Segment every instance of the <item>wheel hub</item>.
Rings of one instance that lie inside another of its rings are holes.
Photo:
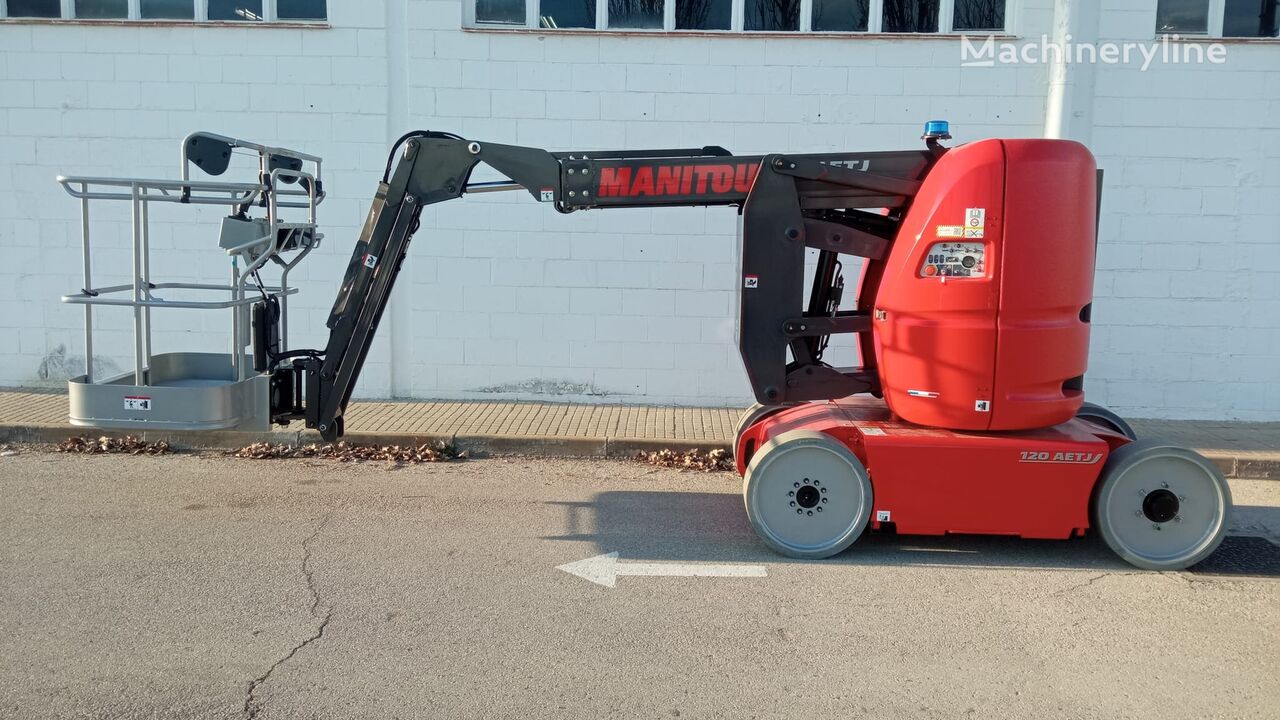
[[[1145,517],[1155,523],[1164,523],[1173,519],[1178,515],[1180,504],[1177,495],[1167,489],[1158,489],[1144,496],[1142,503],[1142,511]]]
[[[820,496],[819,490],[811,485],[804,485],[796,492],[796,501],[800,508],[810,509],[818,505]]]
[[[820,481],[806,477],[801,481],[791,483],[794,489],[787,491],[788,506],[794,508],[797,515],[812,516],[823,511],[822,505],[830,502],[827,496],[828,488],[822,487]]]

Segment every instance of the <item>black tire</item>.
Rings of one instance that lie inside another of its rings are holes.
[[[1130,440],[1138,440],[1136,432],[1122,417],[1105,407],[1086,401],[1077,413],[1076,417],[1092,422],[1122,434]]]

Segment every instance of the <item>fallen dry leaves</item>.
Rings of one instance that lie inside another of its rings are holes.
[[[306,458],[336,459],[343,462],[382,461],[412,464],[466,459],[467,453],[458,449],[455,443],[441,441],[415,446],[388,445],[384,446],[352,445],[341,441],[336,443],[297,445],[262,442],[251,444],[229,454],[236,457],[259,460],[269,459]]]
[[[116,438],[104,436],[94,439],[79,437],[71,437],[56,446],[57,451],[67,453],[100,454],[114,453],[138,455],[157,455],[169,453],[172,449],[168,443],[163,441],[147,442],[132,435],[121,438]]]
[[[664,449],[653,452],[639,452],[635,459],[639,462],[643,462],[654,466],[708,472],[735,470],[733,459],[728,451],[721,449],[714,449],[705,453],[699,450],[693,450],[681,452]]]

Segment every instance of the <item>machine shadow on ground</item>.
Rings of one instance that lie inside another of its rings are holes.
[[[740,494],[646,491],[610,491],[597,494],[593,502],[553,503],[564,508],[566,533],[545,539],[593,541],[599,553],[619,552],[623,559],[635,560],[791,564],[811,563],[857,565],[992,568],[1123,570],[1133,568],[1115,556],[1097,535],[1067,540],[1027,540],[1011,537],[956,535],[941,537],[867,533],[839,556],[819,561],[794,560],[773,552],[759,540],[745,515]],[[1280,547],[1262,537],[1228,537],[1217,552],[1189,571],[1202,574],[1280,578]],[[1280,526],[1280,509],[1248,506],[1240,509],[1272,516],[1271,521]]]

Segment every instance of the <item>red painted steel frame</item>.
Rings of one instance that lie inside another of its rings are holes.
[[[1084,533],[1090,526],[1090,500],[1096,481],[1111,451],[1129,441],[1125,437],[1077,418],[1048,428],[1001,433],[980,433],[921,427],[894,418],[883,402],[868,398],[851,398],[823,403],[810,403],[780,411],[746,430],[735,449],[739,473],[744,473],[751,455],[770,438],[791,430],[805,429],[827,433],[849,448],[865,464],[872,482],[874,501],[869,528],[880,529],[885,512],[897,533],[935,535],[951,533],[1008,535],[1029,538],[1063,539]]]
[[[1010,535],[1032,538],[1065,538],[1084,533],[1090,524],[1090,498],[1110,451],[1129,441],[1123,436],[1074,417],[1084,399],[1080,384],[1086,368],[1095,240],[1096,174],[1093,156],[1079,143],[1048,140],[985,140],[949,150],[925,179],[886,259],[865,264],[857,306],[875,317],[872,330],[859,338],[864,359],[874,352],[885,400],[857,397],[784,409],[744,431],[735,450],[741,474],[758,448],[780,433],[801,429],[825,432],[849,448],[868,469],[873,489],[872,530],[890,523],[898,533],[934,535],[957,533]]]

